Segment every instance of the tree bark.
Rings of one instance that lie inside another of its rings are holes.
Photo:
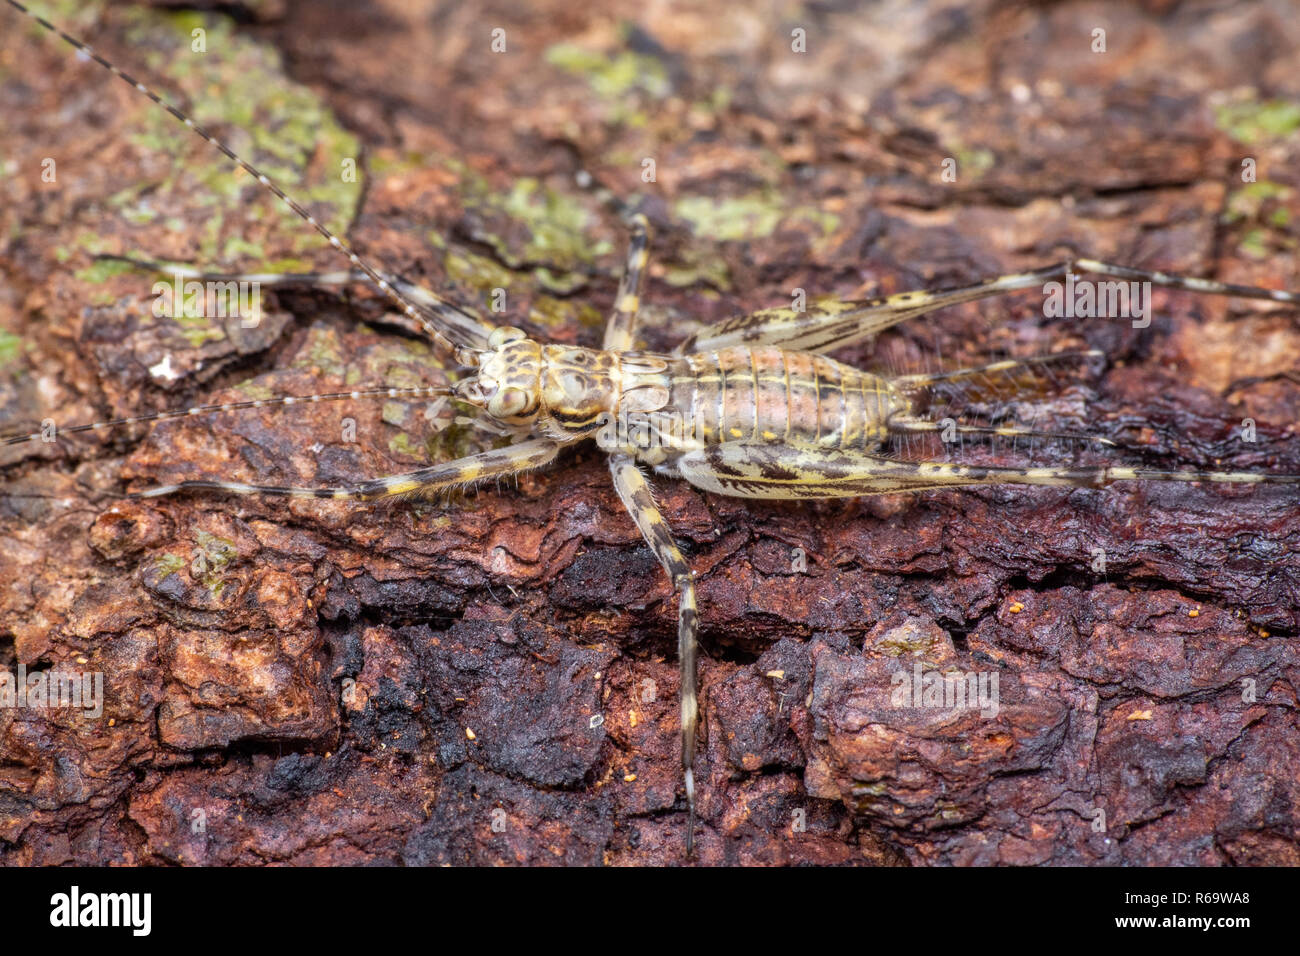
[[[598,346],[626,241],[617,220],[572,181],[579,168],[647,211],[656,229],[643,301],[645,345],[665,351],[704,324],[797,296],[849,298],[955,285],[1078,255],[1228,281],[1297,290],[1300,23],[1292,3],[1045,5],[928,2],[749,10],[703,2],[657,17],[637,3],[585,8],[542,1],[527,11],[452,4],[254,4],[246,22],[125,5],[80,4],[66,28],[179,103],[340,230],[366,258],[542,339]],[[104,713],[0,707],[0,861],[16,864],[674,863],[681,860],[686,815],[679,792],[674,603],[669,584],[619,504],[594,446],[565,455],[553,469],[452,501],[389,506],[200,495],[123,502],[104,493],[191,478],[315,485],[347,484],[491,446],[495,437],[455,421],[452,406],[392,401],[230,413],[5,448],[0,607],[0,670],[77,669],[104,674]],[[659,502],[698,576],[703,640],[699,861],[753,864],[1299,864],[1300,513],[1286,488],[1126,484],[1102,490],[991,488],[818,504],[747,504],[658,479]],[[261,324],[154,316],[153,274],[95,261],[104,252],[246,270],[342,269],[346,261],[155,106],[49,37],[7,21],[0,40],[0,139],[6,146],[0,334],[0,412],[9,432],[251,397],[446,381],[444,364],[368,290],[267,292]],[[951,367],[1063,349],[1101,349],[1106,359],[1017,393],[1004,381],[958,394],[952,414],[992,409],[1122,442],[1118,453],[1058,444],[968,444],[961,457],[1004,464],[1129,463],[1299,472],[1296,310],[1157,290],[1149,329],[1122,319],[1045,319],[1037,293],[967,305],[911,322],[837,358],[890,372]],[[945,672],[997,683],[996,707],[900,706],[899,696]]]

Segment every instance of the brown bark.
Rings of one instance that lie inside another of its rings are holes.
[[[654,19],[638,4],[575,8],[570,4],[254,4],[250,23],[209,26],[207,53],[147,43],[161,21],[136,7],[85,8],[69,26],[108,56],[205,110],[199,120],[304,191],[377,263],[483,308],[493,287],[507,288],[505,317],[538,337],[594,345],[617,284],[623,235],[571,178],[580,165],[622,195],[642,194],[657,230],[645,304],[646,344],[666,349],[706,321],[787,302],[793,289],[847,297],[955,284],[1057,260],[1065,248],[1128,264],[1295,290],[1300,22],[1291,3],[1010,5],[980,2],[747,10],[703,2]],[[71,666],[105,673],[104,717],[0,708],[0,858],[9,863],[668,863],[682,859],[672,592],[614,496],[601,454],[588,447],[546,471],[450,504],[378,507],[211,496],[119,503],[97,491],[198,477],[332,485],[411,469],[491,442],[414,403],[237,413],[6,450],[0,637],[1,669]],[[1078,490],[1000,488],[815,505],[745,504],[660,480],[659,499],[699,578],[703,651],[702,863],[1300,863],[1298,515],[1287,490],[1167,485]],[[341,261],[222,166],[149,102],[8,17],[0,44],[0,140],[6,144],[0,405],[9,432],[51,416],[60,425],[210,401],[444,379],[441,365],[367,293],[280,292],[256,330],[152,319],[151,275],[94,269],[96,250],[259,270],[284,259],[335,270]],[[1084,346],[1104,350],[1106,363],[1033,394],[1021,411],[1126,442],[1128,462],[1300,471],[1295,310],[1157,291],[1155,321],[1045,320],[1035,295],[952,309],[840,357],[910,370]],[[920,668],[999,675],[998,714],[892,706],[895,674]],[[303,82],[328,112],[247,108],[259,136],[238,133],[239,106],[219,93],[241,81],[257,92]],[[1007,464],[1102,460],[1075,447],[967,449]],[[338,187],[347,136],[318,130],[332,114],[361,140],[363,193]],[[1242,159],[1254,159],[1259,183],[1242,184]],[[343,416],[356,420],[356,442],[339,440]],[[58,181],[41,181],[44,158],[57,159]]]

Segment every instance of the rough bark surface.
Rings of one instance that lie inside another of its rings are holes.
[[[1058,260],[1066,248],[1133,265],[1295,290],[1300,200],[1300,18],[1294,3],[1113,3],[649,4],[349,2],[240,4],[237,19],[103,3],[46,3],[50,15],[141,78],[169,91],[384,266],[481,308],[502,287],[507,320],[547,339],[595,345],[616,288],[623,234],[571,177],[581,166],[623,196],[641,195],[656,226],[643,337],[665,349],[707,321],[788,301],[794,288],[846,297],[948,285]],[[104,714],[0,708],[0,859],[9,864],[675,863],[682,860],[672,593],[612,491],[602,456],[588,447],[543,473],[454,502],[377,508],[219,496],[121,503],[98,492],[192,477],[332,485],[410,469],[491,443],[442,407],[390,402],[222,415],[6,449],[0,513],[0,670],[70,668],[104,673]],[[711,864],[1300,864],[1300,512],[1288,490],[1166,485],[1071,491],[1004,488],[813,505],[751,505],[659,481],[660,501],[699,578],[704,647],[699,862]],[[152,276],[94,261],[101,251],[246,269],[340,267],[331,251],[146,100],[1,9],[0,412],[10,431],[253,396],[444,380],[443,366],[369,291],[277,293],[259,326],[153,317]],[[1105,362],[1031,396],[1017,411],[1122,440],[1133,463],[1300,470],[1295,310],[1156,291],[1156,321],[1045,320],[1036,294],[952,309],[840,357],[909,370],[1084,346],[1105,351]],[[999,676],[998,712],[893,706],[895,674],[946,670]],[[997,446],[965,452],[1008,463],[1100,460],[1082,448]]]

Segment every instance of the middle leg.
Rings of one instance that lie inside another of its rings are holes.
[[[651,549],[666,571],[678,596],[678,651],[680,672],[681,746],[682,766],[688,807],[687,854],[692,853],[695,821],[695,795],[693,771],[698,719],[696,659],[698,622],[694,577],[653,497],[651,486],[629,455],[617,454],[610,457],[610,467],[617,493]]]
[[[636,319],[639,308],[639,291],[641,280],[648,258],[649,226],[645,216],[638,213],[630,217],[631,234],[626,257],[624,272],[621,278],[614,310],[607,323],[603,345],[606,350],[631,350],[634,344]]]

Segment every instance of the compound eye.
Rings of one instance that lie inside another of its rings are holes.
[[[501,419],[508,419],[519,415],[525,411],[530,404],[529,394],[521,388],[508,387],[501,390],[490,399],[487,405],[487,411],[494,417]]]
[[[489,346],[493,349],[499,349],[504,345],[510,342],[517,341],[526,338],[526,334],[520,329],[513,327],[499,327],[491,331],[488,342]]]
[[[496,392],[496,385],[485,386],[484,382],[479,377],[472,377],[459,381],[453,388],[455,395],[462,400],[474,405],[482,407],[490,395]]]

